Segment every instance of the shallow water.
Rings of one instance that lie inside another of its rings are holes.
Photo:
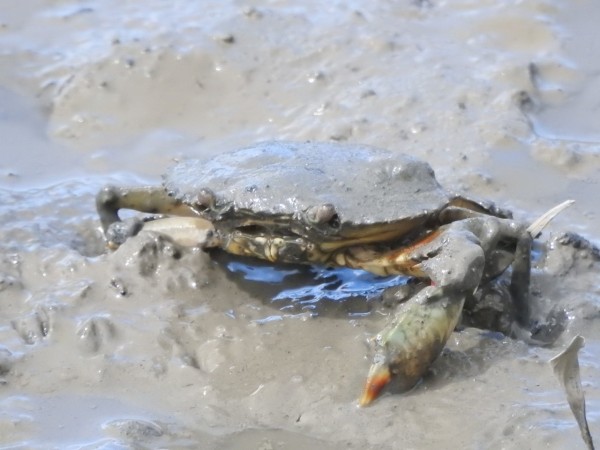
[[[427,158],[444,186],[478,197],[493,199],[527,222],[568,197],[578,202],[554,221],[542,243],[568,229],[600,244],[597,197],[600,180],[600,129],[597,122],[600,59],[594,57],[600,9],[591,1],[473,2],[311,2],[203,2],[202,11],[191,2],[37,1],[5,4],[0,26],[0,302],[0,447],[17,448],[449,448],[561,448],[582,446],[576,424],[547,362],[577,333],[587,337],[580,361],[592,436],[600,436],[600,355],[598,263],[591,253],[559,247],[546,258],[541,251],[532,279],[539,308],[564,307],[570,319],[565,332],[553,348],[541,348],[469,327],[453,334],[446,350],[420,385],[406,395],[386,395],[370,408],[357,409],[356,400],[371,359],[366,340],[385,325],[388,312],[373,298],[310,302],[324,291],[354,289],[352,277],[322,288],[318,270],[290,268],[283,285],[244,281],[259,264],[189,250],[176,259],[169,243],[147,236],[133,239],[114,253],[106,253],[94,207],[94,195],[103,184],[158,184],[160,172],[176,158],[209,156],[263,139],[358,141]]]

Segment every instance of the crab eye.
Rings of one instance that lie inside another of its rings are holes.
[[[216,200],[214,193],[210,189],[204,188],[199,191],[199,192],[196,198],[195,205],[199,211],[205,211],[214,207]]]
[[[340,224],[338,215],[333,205],[328,203],[317,206],[313,206],[306,211],[306,216],[309,222],[313,224],[328,224],[334,228],[338,228]]]
[[[338,214],[334,214],[328,222],[329,226],[333,228],[339,228],[341,224],[340,223],[339,217]]]

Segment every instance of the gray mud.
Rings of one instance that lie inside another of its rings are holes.
[[[94,0],[5,2],[0,20],[0,411],[0,448],[205,448],[212,449],[325,448],[583,448],[578,427],[547,361],[579,333],[587,340],[579,360],[592,436],[600,436],[600,292],[597,251],[567,231],[599,243],[600,129],[595,121],[600,97],[597,50],[599,7],[590,0],[568,3],[546,0],[524,2],[466,1],[253,2],[252,6],[233,1],[178,2]],[[366,340],[385,325],[390,310],[353,299],[346,308],[320,302],[290,310],[269,301],[273,287],[242,283],[222,256],[182,249],[156,235],[142,234],[113,253],[106,252],[94,208],[94,195],[103,184],[159,184],[159,176],[175,158],[209,156],[267,139],[317,140],[362,143],[404,152],[429,161],[443,186],[477,197],[493,199],[527,222],[569,197],[578,202],[549,225],[534,256],[533,289],[537,313],[564,308],[569,319],[564,333],[551,349],[471,328],[454,333],[446,350],[420,385],[406,395],[389,394],[362,410],[355,405],[371,360]]]

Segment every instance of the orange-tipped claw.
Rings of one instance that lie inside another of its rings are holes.
[[[406,391],[413,388],[441,352],[449,336],[454,329],[460,317],[465,298],[462,293],[447,294],[440,288],[428,286],[400,306],[392,322],[378,334],[374,341],[376,349],[373,363],[369,371],[366,384],[359,400],[359,406],[366,406],[373,402],[392,378],[395,378],[395,391]]]
[[[359,400],[359,406],[364,407],[372,403],[379,395],[384,387],[390,382],[392,375],[387,364],[381,363],[374,363],[371,367],[363,392]]]

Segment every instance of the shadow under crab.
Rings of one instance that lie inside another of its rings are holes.
[[[425,281],[426,285],[405,301],[399,303],[393,320],[376,338],[376,354],[359,404],[370,404],[393,377],[404,390],[414,386],[440,353],[459,320],[467,297],[512,266],[510,289],[517,324],[526,329],[530,324],[529,298],[530,256],[532,242],[550,220],[571,202],[566,202],[554,208],[530,225],[512,219],[511,213],[488,202],[480,202],[448,193],[438,183],[430,166],[424,162],[403,154],[361,145],[285,141],[262,143],[203,161],[189,160],[180,162],[165,175],[163,186],[128,188],[106,187],[97,195],[97,209],[110,246],[117,246],[142,229],[166,233],[178,242],[208,248],[220,248],[231,254],[254,257],[277,263],[312,264],[362,269],[378,275],[404,274]],[[131,209],[160,216],[121,221],[118,214],[120,209]]]

